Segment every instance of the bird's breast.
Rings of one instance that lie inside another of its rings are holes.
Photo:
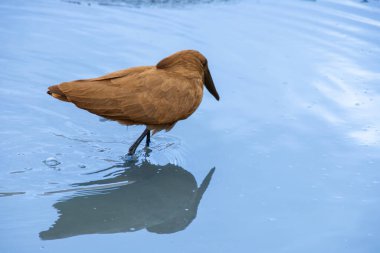
[[[159,92],[157,93],[156,102],[157,100],[156,107],[152,109],[155,111],[155,117],[157,124],[162,124],[173,123],[179,120],[185,119],[191,115],[198,107],[201,102],[203,94],[203,89],[202,80],[188,80],[190,79],[184,80],[178,79],[177,81],[173,81],[166,85],[162,85]]]

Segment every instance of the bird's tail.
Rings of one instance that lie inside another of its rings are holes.
[[[58,85],[55,85],[48,87],[47,95],[48,94],[62,101],[69,102],[70,102],[64,93],[60,90]]]

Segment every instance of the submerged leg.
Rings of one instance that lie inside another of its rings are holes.
[[[148,132],[146,136],[146,147],[149,147],[150,143],[150,138],[151,134],[150,136],[150,130],[148,130]]]
[[[128,155],[131,156],[134,154],[138,146],[142,141],[145,137],[146,136],[150,133],[150,130],[146,129],[144,131],[133,144],[129,149]]]

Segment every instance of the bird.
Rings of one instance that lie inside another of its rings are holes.
[[[123,125],[146,125],[145,130],[129,148],[128,155],[132,157],[140,144],[146,137],[146,146],[149,146],[151,136],[162,130],[170,131],[178,121],[188,118],[199,106],[203,97],[203,85],[219,102],[220,98],[213,81],[209,68],[207,58],[197,50],[181,50],[159,61],[156,65],[133,67],[117,71],[95,78],[77,80],[62,83],[48,87],[47,93],[53,97],[62,101],[72,103],[79,108],[107,119],[116,121]]]

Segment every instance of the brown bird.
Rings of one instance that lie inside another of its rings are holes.
[[[164,129],[168,131],[174,126],[177,121],[188,118],[198,107],[203,97],[203,84],[218,101],[219,97],[209,70],[207,60],[202,54],[194,50],[185,50],[178,52],[163,59],[156,66],[143,66],[130,68],[118,71],[96,78],[72,81],[50,86],[47,93],[60,100],[73,103],[78,107],[105,118],[115,120],[124,125],[146,125],[146,129],[129,149],[128,155],[133,155],[141,142],[146,136],[146,145],[149,146],[150,140],[150,131],[156,132]]]

